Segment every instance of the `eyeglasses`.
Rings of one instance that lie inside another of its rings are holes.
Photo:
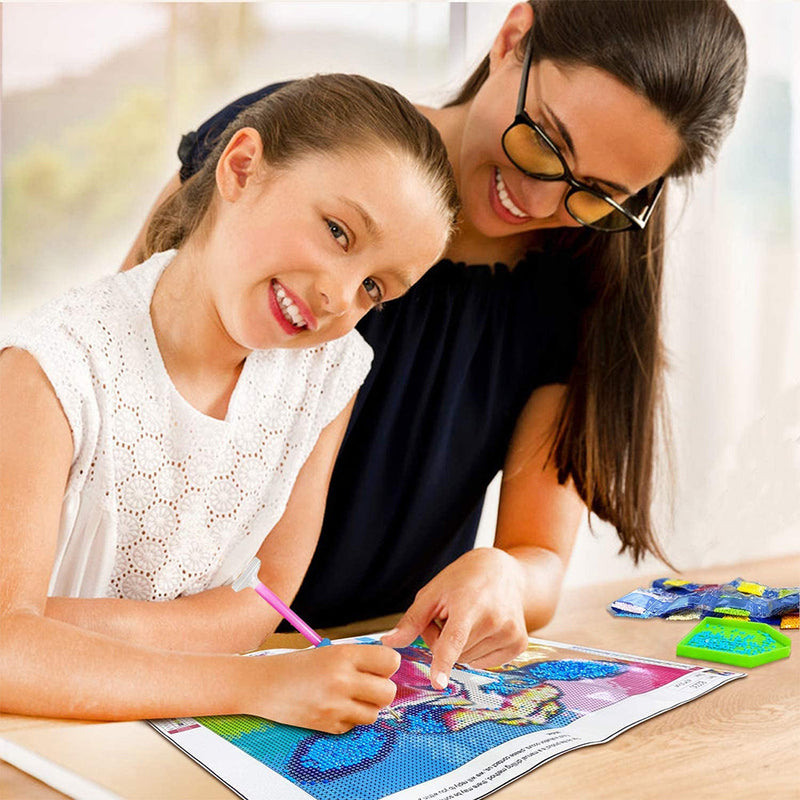
[[[502,145],[506,154],[515,167],[530,177],[545,181],[564,181],[571,187],[564,200],[567,211],[575,220],[587,227],[601,231],[614,232],[645,228],[661,193],[664,183],[663,177],[619,203],[595,188],[577,180],[567,165],[559,149],[539,125],[531,119],[524,108],[533,49],[533,35],[530,31],[522,68],[522,79],[518,96],[515,119],[502,135]]]

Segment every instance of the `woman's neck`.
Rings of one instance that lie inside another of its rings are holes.
[[[467,264],[484,264],[505,263],[512,266],[522,259],[532,244],[533,236],[529,233],[499,237],[488,237],[476,229],[462,214],[459,219],[458,227],[445,253],[445,257],[457,262],[463,262]],[[418,105],[418,108],[438,130],[445,145],[454,173],[457,186],[461,191],[460,158],[463,134],[471,103],[437,109]]]
[[[230,338],[220,320],[206,282],[201,249],[188,245],[181,248],[162,274],[155,288],[151,302],[150,311],[154,333],[165,368],[177,391],[193,406],[203,413],[214,417],[225,418],[229,400],[249,352]]]

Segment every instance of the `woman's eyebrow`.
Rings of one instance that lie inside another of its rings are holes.
[[[564,141],[569,152],[575,157],[573,142],[570,133],[564,124],[551,108],[542,100],[541,104],[555,125]],[[627,195],[631,195],[635,193],[628,188],[620,184],[604,179],[591,176],[584,176],[584,181],[591,181],[602,184]]]

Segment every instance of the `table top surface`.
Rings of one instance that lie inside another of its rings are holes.
[[[788,658],[748,670],[731,667],[748,675],[711,693],[640,724],[599,747],[585,747],[554,759],[492,795],[500,800],[523,800],[537,795],[622,800],[662,794],[725,800],[736,794],[761,797],[800,798],[800,781],[796,768],[800,747],[800,656],[794,653]],[[46,755],[50,760],[124,798],[192,798],[196,800],[229,800],[237,796],[143,722],[100,723],[0,715],[0,738]],[[669,572],[658,575],[584,587],[564,593],[553,621],[534,635],[540,638],[671,661],[689,661],[675,656],[676,643],[694,626],[694,622],[616,618],[605,611],[608,603],[629,591]],[[683,576],[694,581],[720,583],[739,576],[773,586],[797,585],[800,574],[800,555],[696,570]],[[65,796],[5,763],[0,763],[0,797],[51,800]],[[395,618],[383,618],[324,632],[333,638],[390,628]],[[296,634],[277,634],[266,641],[269,647],[301,647],[306,643]],[[797,632],[788,631],[796,648]]]

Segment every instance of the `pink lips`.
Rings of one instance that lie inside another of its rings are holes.
[[[288,287],[274,279],[270,284],[269,301],[270,308],[274,316],[281,327],[285,332],[291,335],[296,335],[304,330],[315,331],[318,327],[318,322],[306,303],[293,292]],[[306,322],[306,327],[296,327],[285,317],[277,300],[274,289],[275,284],[279,285],[288,298],[297,306],[299,312]]]

